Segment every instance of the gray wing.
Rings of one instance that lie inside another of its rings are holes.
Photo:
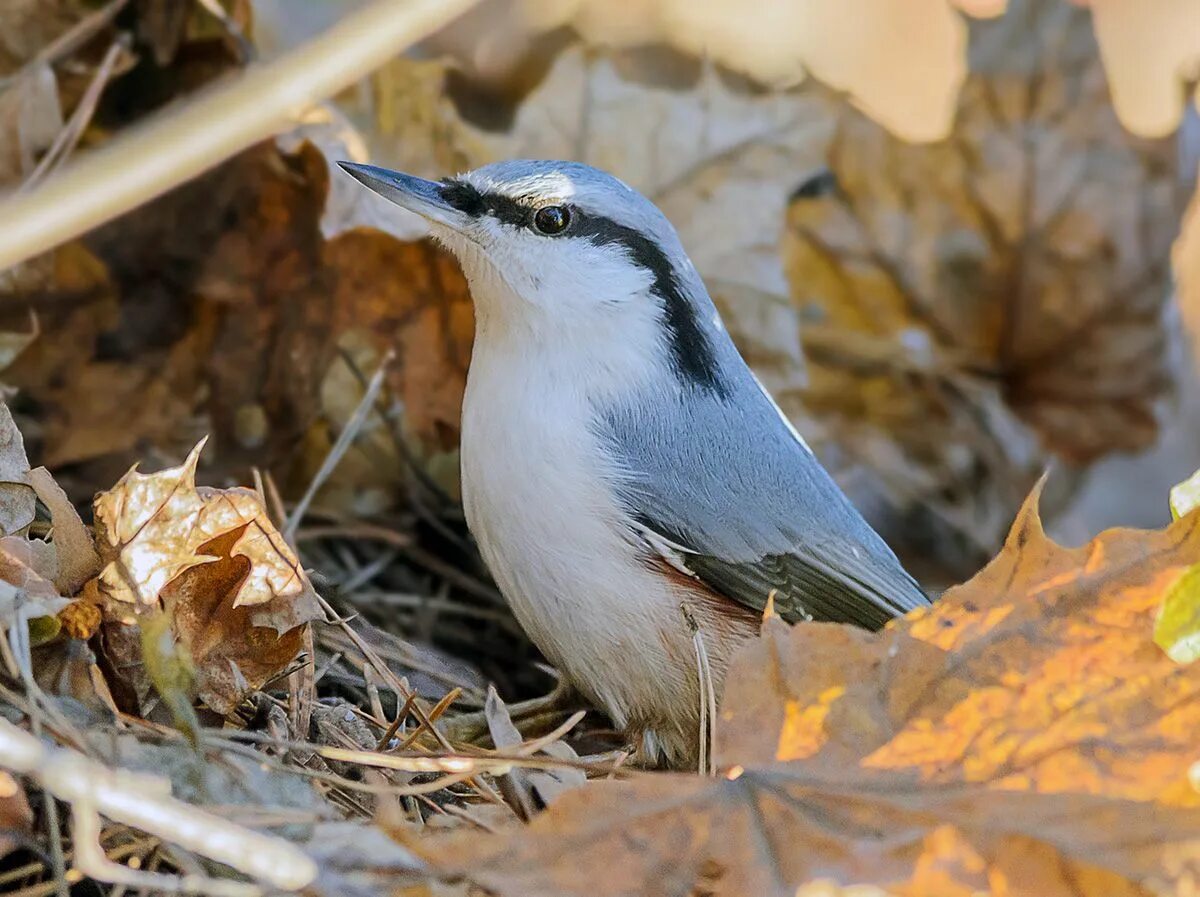
[[[653,549],[721,595],[760,612],[773,592],[776,611],[789,622],[805,619],[845,622],[876,629],[891,619],[929,601],[886,544],[853,507],[749,373],[739,392],[723,397],[696,391],[663,408],[626,407],[607,415],[604,428],[621,471],[617,484],[633,523]]]

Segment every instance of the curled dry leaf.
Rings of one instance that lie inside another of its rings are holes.
[[[62,489],[43,466],[28,472],[27,479],[37,496],[48,509],[51,519],[53,546],[56,561],[55,584],[63,595],[73,595],[91,578],[99,572],[100,563],[91,533],[84,525],[76,509]]]
[[[973,892],[1038,897],[1098,894],[1114,897],[1178,894],[1200,875],[1200,796],[1187,781],[1200,722],[1200,667],[1178,667],[1151,642],[1151,631],[1162,596],[1200,554],[1200,515],[1190,515],[1162,531],[1108,531],[1083,548],[1063,548],[1044,536],[1034,495],[1025,505],[1000,555],[973,580],[948,592],[939,603],[874,634],[823,623],[788,627],[768,619],[763,637],[738,655],[730,672],[717,738],[723,778],[661,777],[571,792],[517,836],[460,842],[455,869],[499,895],[588,895],[701,892],[712,895],[790,895],[814,882],[875,886],[906,897],[955,897]]]
[[[314,592],[295,555],[269,519],[258,495],[251,490],[195,487],[195,477],[202,441],[180,466],[144,476],[133,469],[110,490],[98,496],[95,503],[97,546],[103,567],[93,584],[108,620],[133,625],[143,613],[166,609],[176,638],[182,640],[199,675],[201,696],[215,709],[226,712],[247,687],[256,688],[284,667],[299,651],[303,624],[321,615]]]

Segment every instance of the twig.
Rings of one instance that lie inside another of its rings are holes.
[[[479,0],[379,0],[347,16],[322,35],[271,62],[249,66],[238,79],[206,92],[179,110],[167,110],[78,161],[34,191],[0,202],[0,220],[21,222],[21,226],[6,228],[0,243],[0,271],[60,245],[184,183],[248,147],[284,129],[298,113],[358,81],[409,46],[430,35],[472,7]]]
[[[318,874],[315,862],[298,848],[280,838],[257,832],[199,809],[171,796],[168,779],[111,769],[67,748],[51,748],[4,719],[0,719],[0,758],[7,769],[32,777],[49,794],[72,805],[76,867],[95,878],[139,886],[147,882],[116,874],[94,841],[99,831],[98,814],[162,838],[231,867],[277,889],[298,890],[310,884]],[[155,878],[153,886],[161,890],[207,894],[234,894],[233,883],[164,876]],[[237,896],[262,893],[257,887],[241,885]]]
[[[387,367],[394,355],[390,349],[381,362],[351,418],[344,427],[300,500],[295,507],[283,530],[284,539],[294,546],[296,531],[313,499],[323,484],[333,472],[357,437],[368,417],[374,409],[376,399],[382,386]]]
[[[715,728],[716,712],[715,690],[709,661],[701,630],[687,605],[681,603],[680,608],[692,636],[697,665],[699,697],[698,769],[699,775],[715,775],[715,759],[711,750]]]
[[[94,37],[101,30],[110,24],[127,4],[129,0],[114,0],[110,3],[88,15],[49,44],[42,48],[22,72],[31,67],[44,64],[52,65],[79,49]]]
[[[27,193],[36,187],[46,176],[59,168],[73,152],[91,120],[101,97],[123,52],[127,49],[127,39],[122,37],[111,44],[69,120],[56,137],[52,145],[19,189],[19,193]]]

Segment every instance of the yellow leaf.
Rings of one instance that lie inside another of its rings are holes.
[[[1197,471],[1188,479],[1170,489],[1169,501],[1173,519],[1179,519],[1200,505],[1200,471]]]
[[[1177,663],[1191,663],[1200,657],[1200,563],[1187,569],[1168,590],[1154,629],[1154,641]]]
[[[725,777],[653,776],[591,785],[566,795],[522,830],[490,838],[473,834],[422,849],[431,863],[502,897],[552,893],[564,897],[651,893],[700,893],[716,896],[870,893],[870,886],[901,897],[1070,897],[1081,894],[1126,897],[1184,893],[1200,874],[1200,796],[1193,784],[1200,717],[1200,665],[1180,669],[1152,644],[1149,633],[1160,603],[1200,553],[1200,515],[1190,515],[1162,531],[1112,530],[1079,548],[1063,548],[1045,536],[1032,499],[1026,503],[1001,553],[977,577],[877,634],[826,624],[773,627],[735,657],[727,682],[716,753]]]

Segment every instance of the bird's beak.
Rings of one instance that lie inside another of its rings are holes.
[[[435,223],[443,225],[457,231],[467,222],[464,213],[447,203],[443,197],[441,184],[411,175],[370,165],[339,161],[338,165],[351,176],[370,189],[394,203]]]

